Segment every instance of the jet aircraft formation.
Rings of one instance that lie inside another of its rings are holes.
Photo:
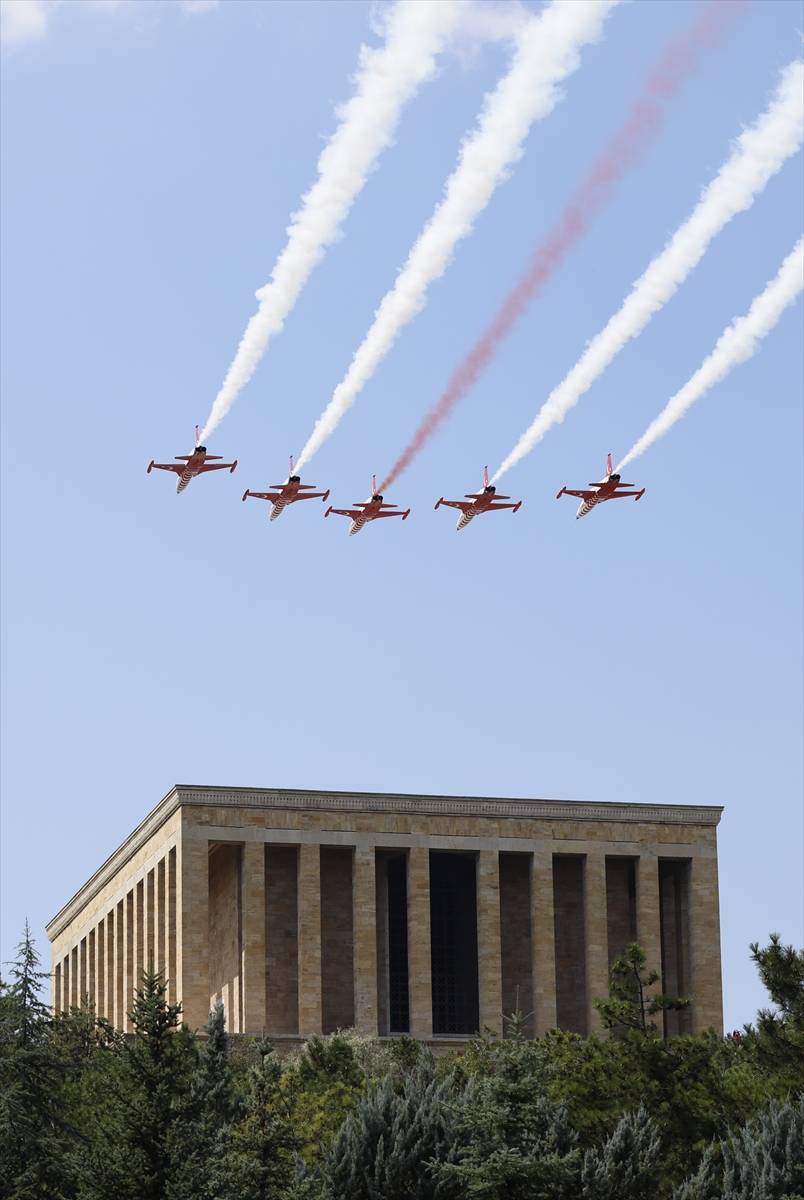
[[[484,467],[482,491],[467,494],[460,500],[439,499],[434,506],[436,510],[442,506],[457,509],[460,514],[455,528],[460,531],[479,515],[504,510],[518,511],[523,502],[497,492],[495,485],[489,483],[488,469]],[[562,487],[556,496],[569,495],[581,498],[575,519],[585,516],[597,505],[613,499],[633,496],[637,501],[644,495],[645,489],[631,490],[635,485],[622,483],[620,475],[613,470],[612,457],[608,454],[605,478],[589,485],[588,489],[574,489]],[[320,499],[326,504],[331,490],[316,491],[315,485],[303,484],[299,475],[294,473],[294,463],[291,457],[288,477],[283,483],[271,484],[269,491],[261,492],[246,489],[241,499],[255,498],[271,503],[270,520],[276,520],[288,506],[305,499]],[[401,510],[398,505],[386,501],[377,488],[374,475],[368,500],[356,502],[349,508],[327,507],[324,517],[334,514],[351,518],[350,536],[359,533],[371,521],[389,517],[401,517],[404,522],[412,509]],[[197,444],[192,454],[176,456],[176,463],[149,463],[147,473],[154,469],[171,471],[178,475],[176,493],[181,493],[195,476],[226,468],[233,472],[238,464],[236,459],[230,463],[216,461],[220,456],[209,455],[205,446]]]

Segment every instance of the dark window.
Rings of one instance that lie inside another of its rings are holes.
[[[469,1034],[477,1032],[479,1022],[478,1003],[477,924],[476,895],[476,858],[469,855],[434,852],[430,856],[431,932],[433,1019],[433,1034]]]

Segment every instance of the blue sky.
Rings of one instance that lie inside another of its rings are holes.
[[[334,122],[333,106],[347,97],[360,41],[375,41],[366,3],[150,3],[33,5],[43,19],[3,47],[3,611],[4,619],[2,957],[7,959],[27,915],[46,950],[43,925],[174,782],[724,805],[720,857],[726,1027],[751,1019],[762,998],[747,947],[773,930],[802,943],[802,303],[789,310],[756,357],[732,373],[633,468],[643,502],[603,508],[581,523],[555,491],[599,477],[607,451],[622,454],[774,273],[801,231],[802,157],[790,161],[748,213],[730,223],[682,289],[537,451],[504,480],[523,510],[477,521],[460,535],[434,500],[476,489],[485,462],[496,465],[696,200],[740,131],[763,109],[781,68],[801,52],[799,4],[780,0],[751,5],[673,104],[661,135],[535,303],[476,387],[389,496],[413,513],[353,538],[315,502],[268,526],[266,509],[239,496],[282,477],[342,374],[454,163],[458,143],[509,58],[501,43],[452,56],[404,113],[398,135],[210,449],[240,461],[236,475],[210,475],[177,499],[171,479],[144,467],[189,450],[194,422],[203,422]],[[357,501],[394,460],[627,110],[651,62],[696,13],[693,4],[642,0],[617,9],[550,117],[533,127],[524,156],[338,431],[312,463],[307,481],[331,488],[337,503]]]

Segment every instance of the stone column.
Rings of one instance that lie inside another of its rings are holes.
[[[320,845],[303,843],[299,845],[298,870],[298,935],[297,939],[298,955],[298,986],[299,1034],[303,1037],[322,1031],[321,932]]]
[[[429,850],[425,847],[411,847],[408,854],[408,955],[410,1034],[419,1039],[429,1039],[433,1037],[432,1020],[431,932]]]
[[[176,897],[177,919],[176,952],[177,998],[181,1003],[183,1020],[193,1029],[204,1028],[208,1017],[210,1005],[209,972],[209,854],[207,837],[192,836],[196,831],[184,828],[177,851],[176,879]]]
[[[356,847],[353,864],[353,949],[355,1026],[360,1032],[373,1037],[378,1036],[376,882],[375,873],[375,848]]]
[[[711,1027],[721,1035],[723,1031],[722,991],[720,956],[719,894],[716,850],[715,846],[691,859],[689,869],[689,953],[692,1003],[691,1012],[693,1033],[699,1033]]]
[[[145,967],[150,971],[156,971],[155,943],[155,870],[150,870],[144,880],[144,959]]]
[[[114,910],[110,910],[107,914],[105,921],[105,952],[106,956],[105,965],[105,1014],[108,1021],[114,1026],[115,968],[114,919]]]
[[[165,858],[165,894],[164,917],[165,969],[167,981],[167,998],[170,1003],[176,1003],[178,994],[176,933],[177,929],[176,898],[176,868],[177,852],[175,847],[170,849]]]
[[[123,1000],[121,1028],[124,1032],[128,1032],[130,1028],[128,1015],[133,1007],[135,968],[134,937],[134,926],[135,894],[133,890],[128,892],[124,900],[123,923]]]
[[[70,953],[70,968],[69,972],[70,994],[70,1003],[71,1007],[76,1007],[80,1004],[79,985],[79,966],[78,962],[79,954],[78,947],[74,946]]]
[[[94,992],[94,1000],[96,1016],[101,1017],[105,1016],[105,924],[101,919],[95,929],[95,943],[94,947],[95,953],[94,976],[95,985]]]
[[[160,859],[155,869],[154,908],[154,955],[155,969],[162,973],[164,979],[167,979],[167,967],[165,949],[165,859]]]
[[[125,937],[124,933],[125,917],[125,900],[118,902],[116,907],[114,924],[115,938],[115,959],[114,1008],[115,1016],[114,1023],[117,1030],[122,1032],[124,1028],[125,1010]]]
[[[53,968],[51,974],[51,1004],[54,1014],[60,1013],[62,1006],[62,966],[60,961],[53,963]]]
[[[556,1026],[556,979],[553,862],[552,848],[549,844],[536,850],[532,856],[531,877],[531,926],[533,973],[534,1020],[534,1035],[539,1036]]]
[[[649,995],[657,995],[661,989],[661,978],[662,966],[659,880],[658,856],[655,851],[647,850],[641,853],[637,866],[637,940],[646,956],[646,967],[648,971],[655,971],[659,973],[660,981],[648,990]],[[658,1029],[662,1030],[662,1017],[660,1013],[653,1019]]]
[[[80,939],[79,948],[79,985],[78,1002],[82,1007],[88,996],[87,948],[87,936]]]
[[[497,1036],[502,1035],[502,972],[500,910],[499,853],[495,850],[479,850],[477,864],[477,908],[479,1019],[480,1030],[489,1029]]]
[[[243,1032],[250,1034],[262,1034],[266,1025],[266,911],[265,888],[265,845],[260,843],[244,843],[242,863],[242,988]]]
[[[597,849],[586,854],[584,869],[584,911],[587,1023],[587,1033],[600,1033],[603,1026],[593,1002],[594,998],[606,998],[608,994],[608,940],[605,854]]]
[[[136,884],[134,890],[134,989],[135,995],[142,987],[142,977],[146,967],[145,951],[146,947],[145,930],[145,882],[142,878]]]

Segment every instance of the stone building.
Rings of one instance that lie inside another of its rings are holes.
[[[716,829],[722,808],[380,794],[363,794],[175,786],[48,925],[53,957],[53,1003],[58,1011],[87,998],[123,1032],[141,972],[148,964],[166,973],[171,1001],[181,1001],[186,1022],[201,1027],[216,997],[224,1002],[230,1031],[289,1039],[351,1026],[370,1034],[408,1033],[431,1042],[464,1037],[486,1026],[500,1033],[505,1013],[525,1012],[535,1033],[557,1026],[583,1033],[599,1028],[592,998],[606,994],[609,963],[631,941],[638,940],[662,975],[663,991],[692,996],[690,1010],[666,1015],[668,1033],[722,1026]]]

